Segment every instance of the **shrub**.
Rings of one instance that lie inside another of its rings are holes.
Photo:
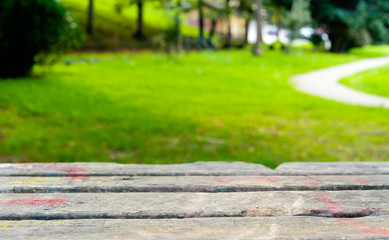
[[[81,36],[76,25],[70,17],[63,5],[57,0],[1,0],[0,9],[0,78],[15,77],[25,76],[29,73],[32,67],[37,60],[37,55],[41,58],[51,52],[73,47],[80,43]]]

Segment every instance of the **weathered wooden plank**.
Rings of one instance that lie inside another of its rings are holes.
[[[321,218],[309,217],[264,217],[242,218],[213,218],[191,219],[153,219],[111,220],[103,219],[97,220],[93,219],[83,220],[27,221],[0,221],[0,239],[29,239],[33,240],[72,239],[119,239],[158,240],[163,239],[182,240],[239,239],[334,239],[387,239],[389,235],[389,216],[380,217],[372,217],[348,219]]]
[[[185,164],[159,165],[131,164],[103,163],[42,163],[20,164],[0,164],[0,176],[76,176],[80,177],[87,176],[174,176],[197,175],[199,176],[206,175],[231,175],[235,176],[244,175],[273,175],[274,171],[260,164],[256,164],[240,162],[195,162],[197,163]]]
[[[142,176],[128,177],[118,176],[96,177],[77,176],[59,177],[0,177],[0,193],[42,193],[65,192],[236,192],[259,191],[288,191],[329,190],[333,191],[346,190],[378,190],[389,189],[389,175],[373,175],[357,176],[347,175],[345,176],[172,176]]]
[[[281,164],[276,170],[277,173],[283,175],[389,175],[389,162],[291,162]]]
[[[214,217],[295,216],[349,217],[380,215],[389,213],[389,191],[385,190],[379,191],[366,191],[298,192],[294,191],[229,193],[104,193],[65,193],[43,194],[0,194],[0,220],[31,219],[74,219],[97,218],[179,218]]]
[[[200,176],[245,176],[286,175],[385,175],[389,175],[389,162],[343,162],[321,163],[295,162],[297,163],[285,163],[281,165],[274,171],[262,165],[249,163],[237,162],[196,162],[198,163],[186,164],[158,165],[130,164],[102,163],[43,163],[21,164],[0,164],[0,176],[103,176]]]

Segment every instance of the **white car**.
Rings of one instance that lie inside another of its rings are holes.
[[[264,43],[270,45],[278,41],[277,31],[278,32],[277,26],[273,25],[264,25],[262,28],[262,39]],[[250,21],[249,25],[248,34],[248,42],[251,43],[255,43],[257,39],[257,25],[256,21]],[[279,33],[279,34],[280,39],[278,40],[284,44],[288,44],[290,41],[288,36],[290,35],[289,30],[283,29],[281,29]]]
[[[328,34],[323,31],[318,31],[313,28],[309,27],[305,27],[300,29],[299,35],[297,39],[293,40],[292,46],[300,46],[308,44],[312,35],[316,33],[321,34],[324,44],[326,50],[331,49],[331,43],[329,39]],[[265,44],[271,45],[278,41],[278,37],[277,34],[278,30],[277,26],[273,25],[264,25],[262,28],[262,39]],[[248,36],[248,43],[255,43],[257,39],[257,24],[255,20],[253,20],[249,23]],[[286,29],[281,29],[279,33],[279,41],[285,45],[288,45],[290,42],[290,30]]]

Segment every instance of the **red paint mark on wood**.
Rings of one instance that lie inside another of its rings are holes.
[[[338,218],[339,221],[346,224],[350,227],[359,231],[367,234],[378,235],[389,235],[389,231],[383,230],[374,229],[364,224],[359,223],[359,222],[354,219],[346,218]],[[324,203],[332,214],[337,215],[344,211],[344,207],[335,201],[331,199],[324,193],[316,193],[317,197],[319,198],[322,203]]]
[[[49,164],[46,166],[50,169],[60,171],[65,173],[66,174],[66,178],[73,180],[87,180],[88,178],[86,175],[85,177],[86,171],[85,169],[71,164],[55,163],[53,164]]]
[[[335,201],[331,199],[324,193],[316,193],[317,197],[319,198],[321,202],[325,204],[327,208],[331,211],[331,213],[335,214],[339,214],[340,212],[344,210],[344,207],[339,204]]]
[[[302,183],[312,186],[319,186],[319,183],[312,181],[315,179],[308,178],[304,178],[300,180]]]
[[[86,180],[90,177],[86,176],[87,171],[83,168],[76,166],[72,164],[62,163],[34,163],[32,164],[25,164],[25,166],[36,168],[42,168],[57,171],[62,172],[65,174],[65,178],[73,180]]]
[[[389,235],[389,231],[385,230],[381,230],[370,228],[370,227],[360,223],[353,219],[340,219],[340,221],[359,231],[367,234],[380,235]]]
[[[215,177],[214,180],[215,181],[220,184],[226,185],[230,183],[231,182],[224,177]]]
[[[213,177],[213,180],[218,183],[224,185],[231,184],[231,182],[238,181],[242,181],[251,183],[256,182],[279,182],[283,180],[279,178],[267,178],[249,177],[244,177],[238,176],[240,177],[230,176],[226,176],[224,177]]]
[[[360,177],[359,177],[355,179],[358,183],[363,184],[369,184],[370,182],[370,181],[364,178]]]
[[[258,178],[253,180],[256,180],[254,181],[261,182],[278,182],[282,181],[282,179],[276,178],[262,178],[258,179]]]
[[[63,199],[13,199],[11,200],[0,200],[0,204],[15,205],[20,205],[39,206],[53,206],[62,205],[67,203],[67,201]]]

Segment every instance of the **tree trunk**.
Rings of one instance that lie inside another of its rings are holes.
[[[212,19],[211,24],[211,28],[209,33],[209,37],[208,38],[210,42],[211,42],[214,35],[216,31],[217,20],[216,19]]]
[[[248,37],[249,27],[250,19],[245,19],[245,32],[244,41],[244,45],[248,44]]]
[[[226,4],[225,8],[226,6],[227,20],[227,48],[231,48],[232,46],[232,39],[231,22],[229,10],[229,6],[230,0],[226,0]]]
[[[276,18],[277,34],[277,42],[278,42],[282,41],[280,40],[281,24],[281,16],[282,10],[281,12],[281,7],[276,7]]]
[[[94,25],[94,0],[89,0],[88,14],[87,19],[87,25],[86,30],[87,34],[92,35],[93,35]]]
[[[181,11],[181,0],[177,0],[176,7],[177,7],[177,11],[175,17],[175,30],[177,34],[177,50],[179,53],[182,52],[183,46],[181,30],[181,23],[180,19]]]
[[[204,37],[204,19],[203,4],[203,0],[199,0],[198,3],[199,19],[199,36],[202,40]]]
[[[137,20],[137,30],[135,34],[134,33],[134,37],[139,39],[143,39],[145,38],[144,31],[143,14],[143,0],[137,0],[138,15]]]
[[[343,26],[340,24],[333,24],[335,25],[329,27],[329,32],[330,30],[329,37],[332,43],[331,48],[331,52],[338,53],[346,52],[350,47],[351,46],[350,42],[351,40],[349,34],[350,30],[347,26]]]
[[[253,50],[253,54],[257,56],[261,56],[263,54],[262,43],[262,17],[261,13],[262,7],[262,0],[257,0],[256,18],[257,24],[257,40],[254,46]]]

